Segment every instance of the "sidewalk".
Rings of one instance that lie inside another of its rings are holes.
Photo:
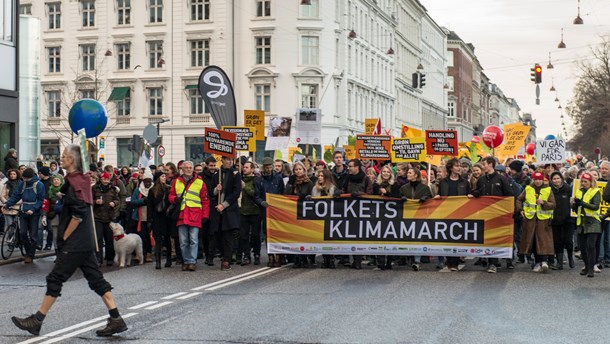
[[[18,249],[12,254],[12,255],[10,259],[5,260],[0,257],[0,266],[15,263],[21,262],[25,259],[24,258],[21,254]],[[54,256],[56,251],[53,250],[49,251],[37,251],[34,259],[38,259],[53,256]]]

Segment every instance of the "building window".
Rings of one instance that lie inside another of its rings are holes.
[[[303,36],[301,38],[302,60],[302,64],[309,65],[317,65],[319,62],[318,54],[319,46],[319,38],[314,36]]]
[[[132,166],[136,163],[139,156],[134,152],[130,150],[131,142],[132,138],[117,138],[117,166]]]
[[[41,140],[40,143],[41,149],[41,153],[44,157],[46,161],[60,161],[60,147],[59,140]]]
[[[19,6],[19,14],[27,15],[31,15],[32,13],[32,5],[30,4],[23,4]]]
[[[270,110],[271,94],[271,86],[268,84],[261,85],[256,85],[255,90],[255,94],[256,110],[263,110],[268,113],[272,111]]]
[[[81,45],[82,65],[82,70],[85,71],[91,71],[95,70],[95,50],[96,46],[93,44],[90,44],[86,45]]]
[[[82,10],[82,27],[94,27],[95,25],[95,1],[93,0],[81,0]]]
[[[49,29],[53,30],[54,29],[60,29],[61,27],[61,5],[60,1],[55,3],[49,3],[47,4],[48,12]]]
[[[60,91],[47,91],[48,107],[48,117],[51,118],[60,118],[61,116],[61,95]]]
[[[256,37],[256,64],[271,64],[271,37]]]
[[[118,100],[117,103],[117,116],[130,116],[130,91],[128,90],[125,96],[122,100]]]
[[[454,118],[455,116],[455,102],[453,101],[449,101],[448,104],[448,117]]]
[[[256,16],[259,17],[270,17],[271,15],[271,0],[256,0]]]
[[[210,20],[210,0],[190,0],[191,6],[190,5],[191,13],[191,21],[195,21]]]
[[[191,67],[197,67],[208,66],[210,62],[210,42],[209,38],[204,40],[194,40],[190,41],[191,61]]]
[[[310,0],[310,5],[300,5],[300,13],[301,17],[307,17],[314,18],[318,17],[318,14],[319,0]]]
[[[117,61],[118,65],[117,66],[119,70],[126,70],[130,69],[130,44],[128,43],[121,43],[116,45],[117,57]]]
[[[131,12],[131,0],[117,0],[117,24],[120,25],[128,25],[130,24]]]
[[[149,0],[149,23],[162,23],[163,21],[163,0]]]
[[[49,47],[48,49],[47,47],[48,53],[49,67],[48,72],[51,73],[57,73],[61,72],[61,62],[60,47]]]
[[[149,108],[149,115],[154,116],[163,115],[163,89],[160,87],[156,87],[154,88],[148,88]]]
[[[302,102],[301,106],[304,108],[317,108],[318,100],[318,85],[308,84],[303,84],[302,87],[301,96]]]
[[[204,137],[185,137],[185,152],[186,154],[185,159],[189,160],[197,164],[202,162],[210,155],[203,152],[204,141]]]
[[[96,99],[95,90],[93,89],[82,89],[84,90],[80,90],[81,95],[81,99],[87,98],[92,99]]]
[[[149,43],[148,41],[149,53],[149,68],[162,68],[161,57],[162,59],[163,47],[163,42],[161,41],[150,41]]]
[[[190,108],[190,115],[201,115],[209,113],[204,101],[199,92],[197,88],[188,89]]]

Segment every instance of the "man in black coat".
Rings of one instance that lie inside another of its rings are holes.
[[[215,252],[209,252],[209,230],[210,232],[209,224],[209,220],[204,220],[202,225],[202,229],[199,233],[198,259],[205,257],[205,261],[206,265],[210,266],[214,266],[213,259]],[[214,186],[213,181],[213,175],[217,172],[216,159],[210,156],[205,161],[203,171],[199,175],[202,179],[206,185],[206,190],[212,190]],[[213,205],[211,204],[210,214],[213,210]]]
[[[222,157],[222,168],[212,178],[212,188],[208,191],[211,200],[210,221],[210,237],[209,252],[215,252],[217,236],[220,242],[222,257],[222,261],[221,270],[226,271],[230,270],[230,263],[233,250],[235,237],[240,227],[240,215],[238,202],[241,192],[241,175],[234,167],[232,158]]]

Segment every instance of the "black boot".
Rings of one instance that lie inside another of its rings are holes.
[[[567,254],[569,265],[570,268],[574,268],[575,264],[573,254],[569,249]]]
[[[166,248],[166,262],[164,266],[167,268],[171,267],[172,265],[171,252],[171,248]]]
[[[108,317],[106,328],[102,329],[96,331],[96,335],[102,337],[108,337],[114,334],[123,332],[128,329],[123,319],[120,316],[117,318]]]
[[[161,251],[160,238],[157,238],[156,240],[156,244],[154,248],[155,269],[161,269]]]
[[[27,331],[32,334],[38,336],[43,322],[37,319],[35,314],[33,314],[28,317],[24,318],[20,318],[13,316],[11,319],[16,326],[22,330]]]
[[[563,270],[563,253],[557,253],[555,262],[551,267],[552,270]]]

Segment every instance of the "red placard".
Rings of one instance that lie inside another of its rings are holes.
[[[458,153],[458,141],[457,132],[452,130],[426,130],[426,149],[428,155],[443,155],[456,156]]]
[[[229,132],[205,127],[204,144],[204,153],[215,154],[230,158],[236,158],[237,153],[236,148],[236,134]]]

